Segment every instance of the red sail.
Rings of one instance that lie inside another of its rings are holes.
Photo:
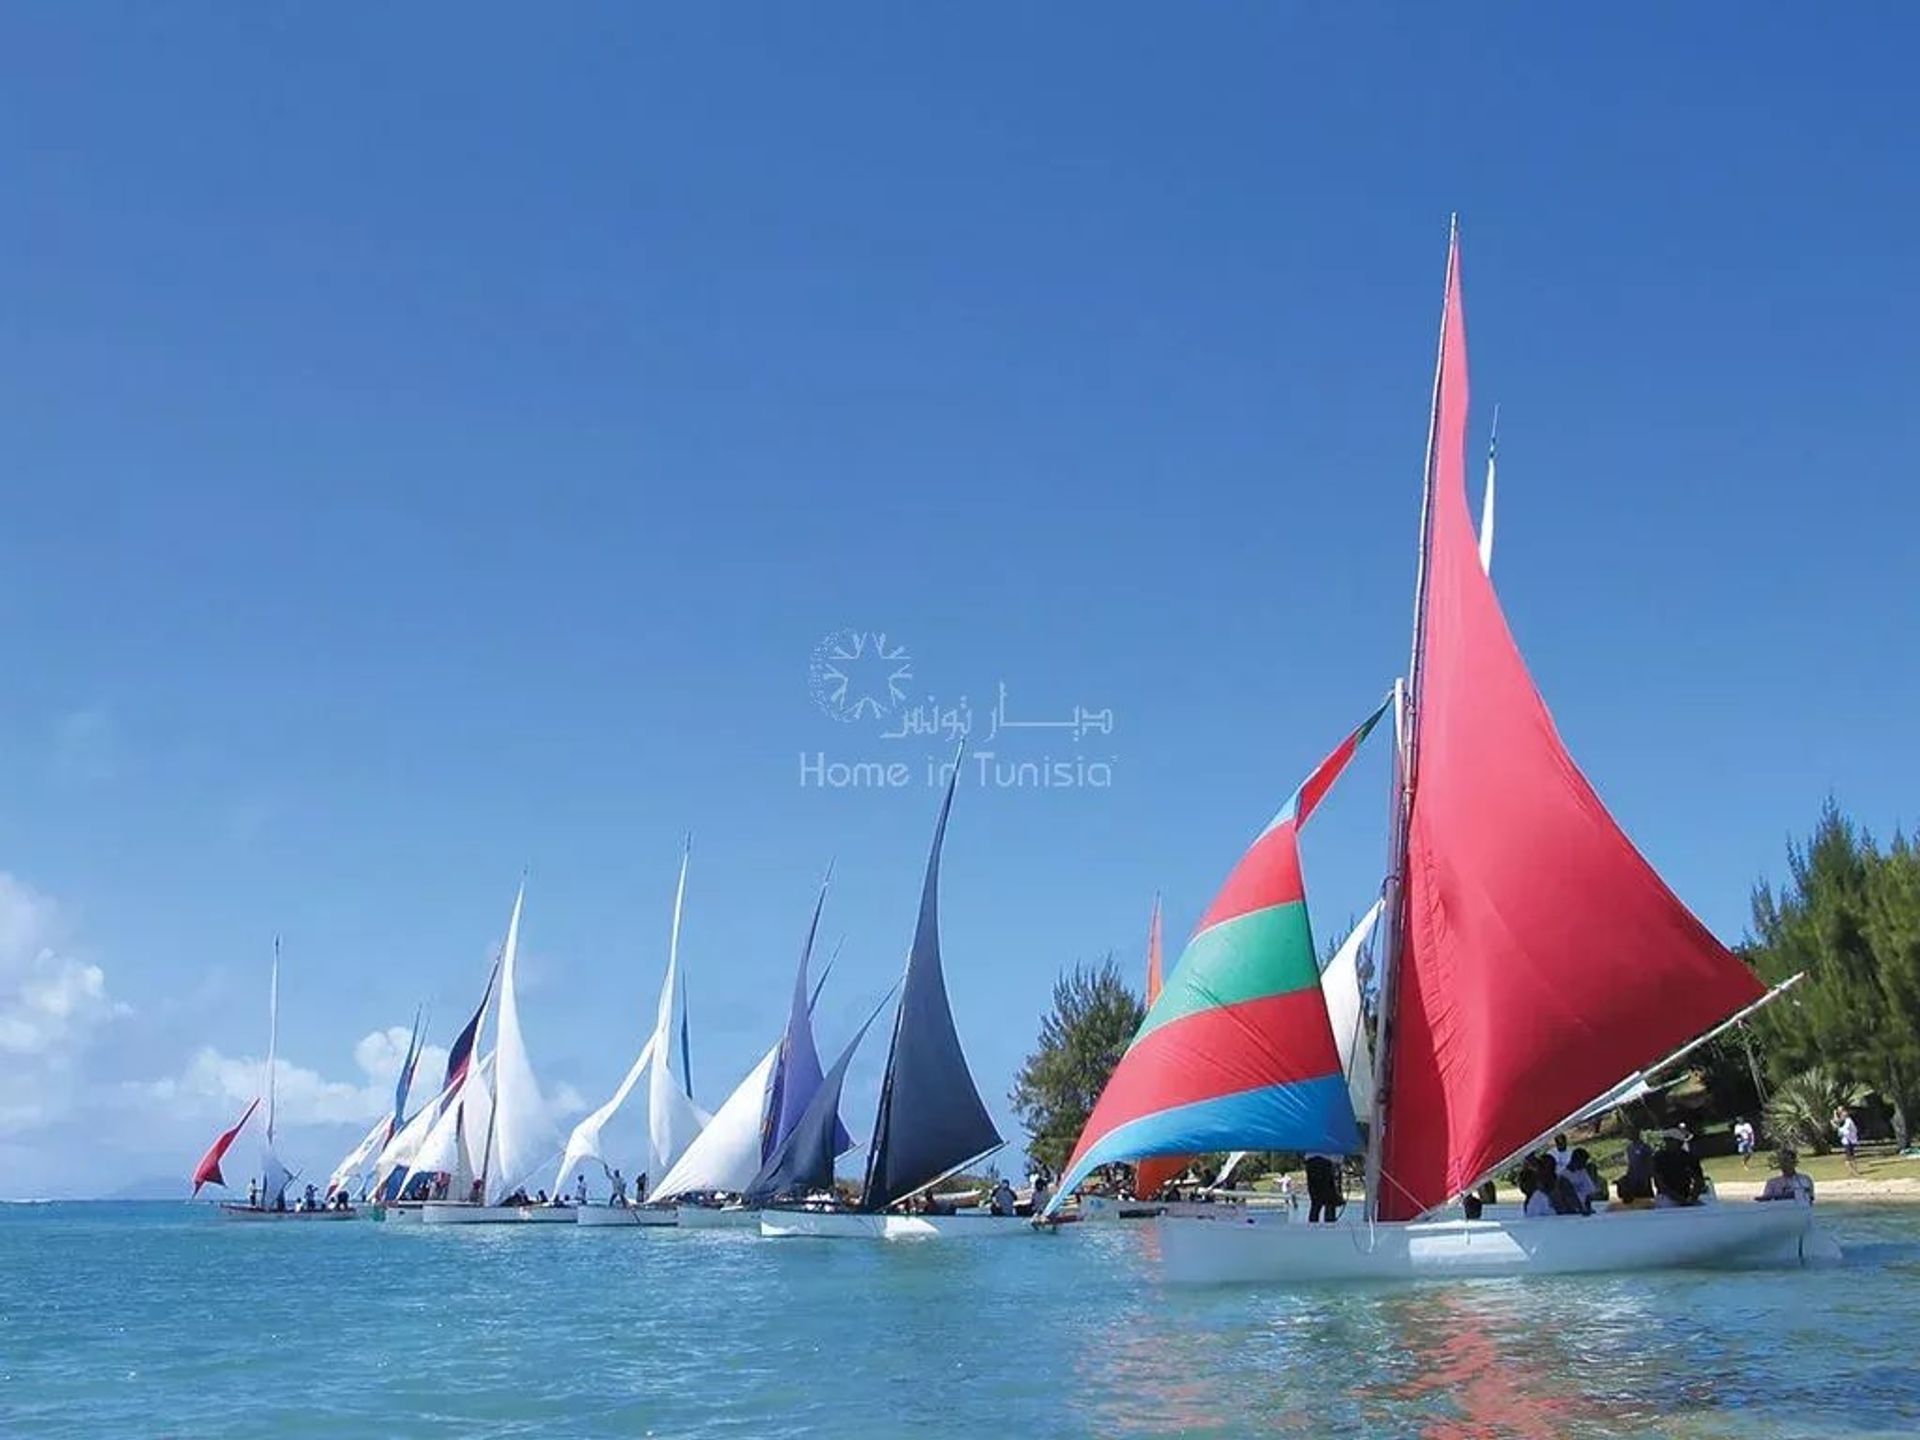
[[[1447,1201],[1562,1118],[1761,995],[1760,982],[1682,905],[1623,834],[1566,752],[1510,634],[1478,552],[1465,487],[1467,365],[1457,242],[1450,257],[1439,386],[1424,636],[1416,714],[1415,792],[1408,839],[1406,931],[1397,977],[1379,1215],[1406,1220]]]
[[[194,1196],[203,1185],[210,1183],[225,1187],[225,1182],[220,1167],[220,1162],[250,1118],[259,1102],[257,1096],[249,1105],[237,1123],[218,1137],[196,1166],[192,1178]]]
[[[1184,1172],[1192,1162],[1193,1156],[1144,1157],[1135,1164],[1134,1194],[1141,1199],[1151,1199],[1168,1183]],[[1160,901],[1157,895],[1150,922],[1145,1003],[1150,1010],[1162,989],[1162,926]]]

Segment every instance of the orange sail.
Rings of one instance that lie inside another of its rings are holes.
[[[1433,446],[1421,643],[1413,691],[1412,798],[1406,833],[1404,929],[1393,985],[1378,1216],[1409,1219],[1445,1202],[1617,1082],[1760,997],[1761,983],[1676,898],[1618,827],[1567,752],[1519,654],[1481,559],[1465,491],[1467,357],[1457,237],[1450,252]]]
[[[1134,1193],[1138,1198],[1150,1198],[1185,1171],[1192,1162],[1192,1156],[1145,1157],[1136,1163]],[[1150,1010],[1159,996],[1162,986],[1162,918],[1160,898],[1156,895],[1151,916],[1147,956],[1146,1007]]]

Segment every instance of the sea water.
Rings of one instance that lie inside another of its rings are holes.
[[[1483,1281],[1376,1289],[1166,1288],[1156,1278],[1151,1227],[1120,1223],[974,1243],[763,1240],[747,1232],[221,1222],[206,1205],[0,1205],[0,1436],[205,1437],[943,1436],[1400,1435],[1441,1436],[1912,1436],[1920,1422],[1920,1212],[1821,1207],[1821,1220],[1848,1250],[1843,1265],[1797,1271]]]

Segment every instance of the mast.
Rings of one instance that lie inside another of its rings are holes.
[[[1448,256],[1424,461],[1412,635],[1407,680],[1395,686],[1397,812],[1390,836],[1387,915],[1391,922],[1380,966],[1374,1050],[1376,1086],[1368,1133],[1365,1204],[1369,1219],[1378,1216],[1384,1136],[1388,1122],[1393,1078],[1391,1040],[1406,926],[1405,867],[1418,765],[1418,723],[1422,652],[1424,647],[1438,428],[1449,306],[1459,237],[1458,212],[1450,216]]]
[[[683,844],[683,857],[677,884],[670,938],[669,973],[674,1005],[679,1011],[678,1047],[681,1073],[679,1077],[684,1095],[692,1099],[690,1059],[689,1012],[684,983],[678,974],[678,953],[685,892],[690,862],[691,834],[689,830]],[[671,1057],[673,1040],[670,1034],[662,1041]],[[663,1016],[660,1022],[662,1026],[671,1027],[672,1016]]]
[[[266,1091],[267,1097],[266,1140],[268,1148],[272,1147],[275,1138],[276,1086],[275,1078],[277,1041],[277,994],[280,959],[280,937],[276,934],[273,944],[273,958],[270,983],[270,1016],[269,1045],[266,1064]]]

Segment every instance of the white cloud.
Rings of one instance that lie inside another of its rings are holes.
[[[369,1123],[389,1110],[411,1033],[405,1026],[371,1031],[352,1047],[359,1078],[328,1079],[316,1070],[277,1056],[273,1067],[276,1123],[286,1125]],[[183,1105],[210,1116],[219,1116],[265,1094],[265,1058],[228,1056],[211,1046],[203,1046],[193,1055],[181,1075],[129,1086],[134,1096],[177,1109]],[[416,1070],[414,1094],[416,1100],[438,1082],[446,1063],[446,1052],[441,1046],[424,1046]]]
[[[102,968],[65,952],[63,919],[57,903],[10,875],[0,871],[0,1133],[37,1128],[57,1121],[73,1103],[76,1065],[99,1027],[126,1010],[111,1000]]]

